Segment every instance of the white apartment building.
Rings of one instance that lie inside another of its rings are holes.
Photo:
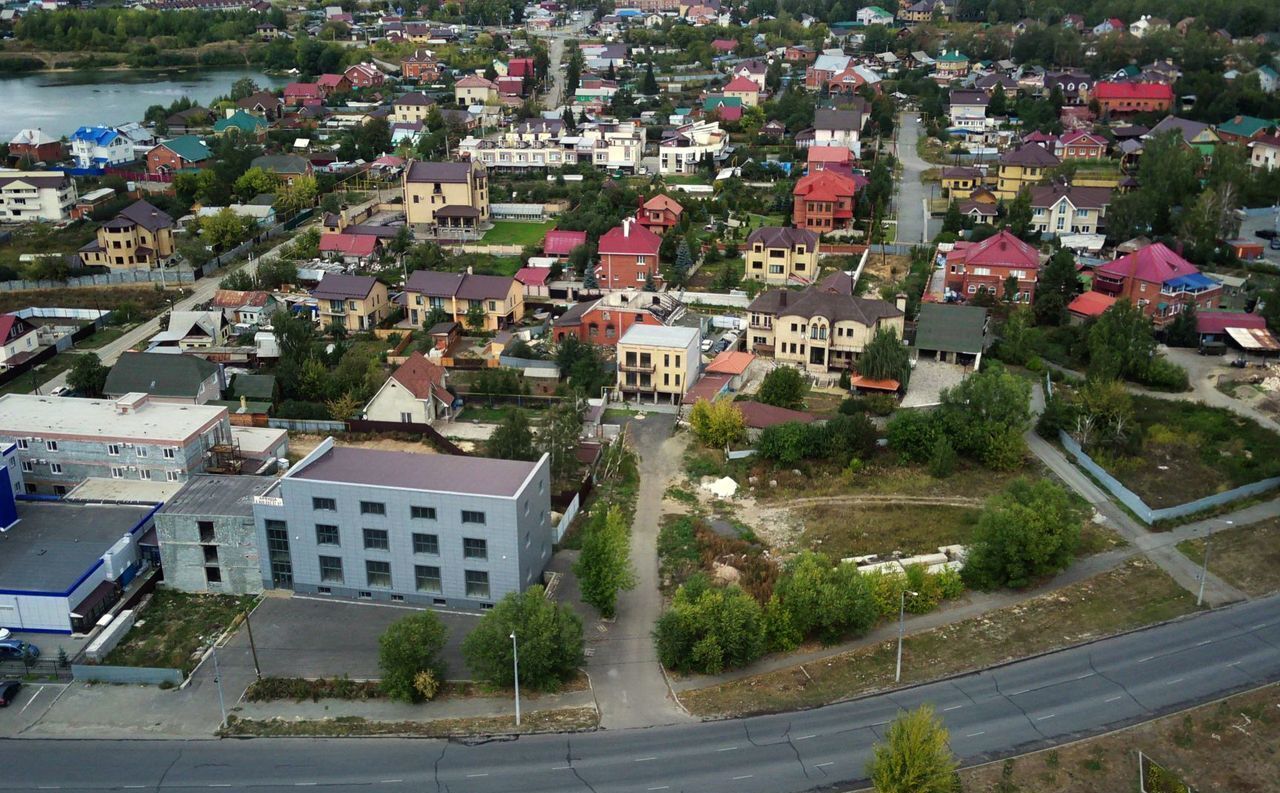
[[[718,122],[696,122],[678,128],[671,136],[663,140],[660,145],[660,174],[682,174],[695,172],[708,154],[717,161],[724,158],[728,144],[728,134],[721,130]]]
[[[69,219],[71,210],[77,201],[77,193],[74,180],[60,171],[28,172],[0,168],[0,222],[16,223],[41,221],[58,222]]]
[[[542,120],[524,123],[502,134],[483,139],[468,137],[459,144],[459,151],[471,159],[492,168],[517,170],[528,169],[554,169],[586,162],[603,169],[618,169],[634,171],[642,159],[646,128],[633,122],[601,122],[585,124],[573,132],[565,130],[562,122]]]

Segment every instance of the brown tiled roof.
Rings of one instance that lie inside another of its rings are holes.
[[[391,377],[403,386],[418,399],[426,399],[433,396],[446,404],[452,403],[453,396],[445,389],[446,370],[441,366],[429,360],[421,353],[415,351],[406,361],[392,373]]]
[[[801,422],[808,423],[814,421],[816,417],[810,413],[788,409],[749,400],[732,403],[742,414],[747,427],[755,429],[762,429],[780,424],[791,422]]]
[[[773,290],[762,293],[748,306],[748,311],[783,316],[798,316],[809,318],[820,316],[831,322],[853,321],[866,326],[873,326],[878,320],[902,316],[902,312],[892,304],[882,300],[868,299],[810,287],[799,294],[783,289]]]
[[[758,242],[762,244],[767,248],[791,248],[798,245],[805,245],[807,251],[814,251],[819,238],[817,233],[809,230],[789,227],[761,227],[750,234],[747,241],[750,246]]]
[[[1100,208],[1110,204],[1112,193],[1111,188],[1095,187],[1080,187],[1066,186],[1059,184],[1051,184],[1031,188],[1031,207],[1049,207],[1065,196],[1073,206],[1080,208]]]

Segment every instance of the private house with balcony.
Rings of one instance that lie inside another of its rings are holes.
[[[39,350],[38,336],[38,327],[14,313],[0,315],[0,372],[23,363]]]
[[[851,228],[857,192],[868,183],[865,177],[830,169],[824,169],[801,176],[793,190],[793,226],[821,234]]]
[[[811,145],[821,147],[840,147],[847,148],[854,159],[860,159],[860,135],[865,122],[865,117],[860,106],[853,109],[820,109],[816,111]]]
[[[505,596],[540,583],[555,539],[550,509],[551,480],[549,455],[533,462],[343,447],[328,437],[253,502],[262,588],[285,589],[320,597],[338,597],[405,605],[474,609],[489,608]]]
[[[975,189],[981,185],[983,180],[982,172],[977,168],[962,166],[942,168],[940,180],[943,197],[960,200],[969,198]]]
[[[1193,265],[1161,243],[1154,243],[1100,266],[1094,270],[1093,290],[1118,299],[1128,299],[1153,321],[1158,328],[1167,324],[1188,305],[1194,305],[1197,311],[1207,311],[1215,308],[1222,293],[1222,285],[1202,273]]]
[[[1064,161],[1100,161],[1105,159],[1108,143],[1107,139],[1088,131],[1080,130],[1064,133],[1058,142],[1055,153]]]
[[[79,250],[80,261],[86,266],[105,266],[114,270],[158,267],[175,253],[174,222],[170,216],[144,200],[140,200],[122,210],[116,217],[102,224],[97,231],[96,239]]]
[[[441,72],[438,59],[432,51],[420,48],[412,53],[403,57],[401,61],[401,72],[404,79],[421,84],[438,82],[441,76]]]
[[[519,323],[524,317],[524,289],[519,281],[511,277],[419,270],[411,273],[405,288],[406,318],[413,327],[421,327],[433,310],[439,308],[453,321],[473,329],[497,332]],[[483,327],[475,329],[470,316],[477,306],[483,313]]]
[[[561,121],[540,119],[522,122],[504,132],[482,139],[469,136],[459,143],[457,152],[470,160],[504,172],[557,169],[580,164],[589,164],[602,169],[634,171],[643,154],[645,135],[644,127],[633,122],[601,122],[584,124],[572,134],[566,134]]]
[[[478,162],[439,162],[411,161],[403,171],[402,182],[406,220],[411,226],[455,232],[476,232],[480,224],[487,222],[490,215],[490,206],[486,168]]]
[[[1052,153],[1037,143],[1029,143],[1006,153],[998,160],[996,195],[998,199],[1009,201],[1015,199],[1023,188],[1029,188],[1038,184],[1048,178],[1050,170],[1060,165],[1061,161]]]
[[[1112,191],[1106,188],[1088,187],[1075,187],[1056,183],[1031,188],[1031,201],[1033,228],[1042,234],[1061,236],[1067,234],[1098,234],[1104,230],[1106,212],[1111,200]]]
[[[751,233],[747,240],[745,251],[745,278],[773,285],[806,285],[813,282],[818,273],[819,236],[816,232],[803,228],[781,227],[762,227]]]
[[[1004,228],[995,235],[977,243],[957,242],[952,251],[939,255],[945,268],[944,282],[947,293],[968,301],[983,290],[1003,300],[1010,278],[1016,279],[1017,287],[1012,299],[1015,303],[1032,304],[1042,257],[1037,249],[1020,240]]]
[[[341,326],[351,333],[374,330],[390,313],[392,308],[386,285],[371,276],[348,275],[337,273],[326,273],[310,294],[316,301],[321,330],[325,330],[335,325]]]
[[[968,134],[980,135],[995,126],[995,121],[987,117],[987,109],[991,100],[987,93],[980,90],[953,90],[949,97],[949,121],[951,130],[958,130]]]
[[[832,279],[827,279],[798,293],[787,289],[769,290],[759,295],[747,308],[749,349],[756,354],[768,356],[810,372],[823,373],[850,369],[880,327],[892,328],[901,339],[903,334],[904,312],[889,302],[854,296],[849,289],[837,288]]]
[[[611,347],[634,325],[657,325],[668,326],[678,324],[686,315],[686,308],[678,299],[666,292],[647,292],[635,288],[606,294],[597,299],[578,302],[552,323],[553,338],[558,343],[571,336],[588,343]]]
[[[695,174],[707,159],[717,163],[725,158],[730,135],[721,129],[717,121],[688,124],[680,127],[659,143],[659,174]]]
[[[133,146],[133,140],[119,130],[109,127],[101,126],[89,127],[78,128],[70,137],[70,154],[77,168],[97,170],[130,162],[136,159]]]
[[[695,382],[699,373],[701,336],[697,327],[633,324],[619,340],[616,347],[617,373],[617,387],[624,397],[642,402],[680,404],[685,393]]]
[[[75,183],[72,178],[60,171],[24,171],[0,169],[0,223],[61,222],[69,219],[78,199]]]
[[[661,235],[678,224],[684,211],[683,206],[675,200],[663,194],[658,194],[644,202],[637,212],[636,219],[640,226],[657,234]]]
[[[634,218],[627,217],[619,226],[615,227],[599,238],[597,248],[598,253],[597,280],[602,288],[611,290],[640,288],[650,279],[657,285],[662,281],[659,258],[661,237],[640,225]]]

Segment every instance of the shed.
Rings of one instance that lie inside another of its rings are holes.
[[[941,303],[923,303],[917,321],[914,349],[916,359],[925,358],[956,364],[977,369],[988,342],[988,311],[980,307]]]

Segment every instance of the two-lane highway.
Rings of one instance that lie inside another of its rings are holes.
[[[465,743],[424,740],[80,741],[9,741],[1,752],[7,790],[101,791],[106,789],[281,791],[313,786],[378,792],[449,791],[453,793],[691,791],[711,793],[783,793],[847,784],[862,779],[872,748],[899,710],[928,702],[936,708],[951,731],[953,749],[964,759],[974,761],[1059,743],[1170,712],[1232,692],[1280,680],[1280,595],[1072,649],[1016,662],[994,670],[812,710],[746,719],[657,728]]]

